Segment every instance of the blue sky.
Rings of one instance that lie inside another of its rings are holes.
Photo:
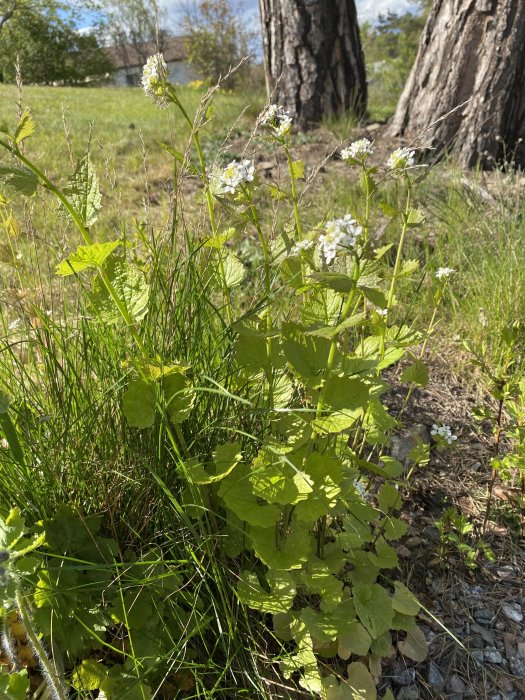
[[[360,22],[369,21],[373,22],[379,14],[388,10],[403,12],[415,9],[414,3],[409,0],[356,0],[357,9]],[[258,0],[244,0],[243,4],[250,20],[253,21],[254,17],[258,20]],[[177,0],[160,0],[160,4],[171,11],[178,4]],[[86,25],[90,24],[93,20],[93,13],[86,12],[84,21]]]

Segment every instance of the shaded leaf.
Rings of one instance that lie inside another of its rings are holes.
[[[69,202],[81,218],[83,223],[86,227],[90,227],[96,220],[101,209],[101,196],[98,179],[95,170],[94,166],[88,153],[78,164],[74,173],[71,177],[67,186],[63,188],[63,193]]]
[[[103,243],[97,243],[87,246],[79,246],[76,251],[58,265],[56,269],[56,275],[66,276],[74,274],[91,267],[101,267],[111,253],[120,245],[120,241]]]
[[[143,273],[136,267],[120,259],[112,258],[106,264],[104,269],[117,295],[130,317],[135,321],[141,320],[147,314],[150,288]],[[109,324],[114,324],[124,320],[114,300],[103,282],[102,278],[98,276],[94,280],[92,286],[91,301],[95,311],[102,321]]]

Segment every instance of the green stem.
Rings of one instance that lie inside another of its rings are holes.
[[[395,263],[387,301],[387,311],[390,311],[393,301],[396,284],[402,260],[404,242],[408,228],[408,219],[411,202],[411,181],[407,176],[407,194],[405,206],[405,209],[402,215],[403,219],[402,222],[401,233],[398,245]],[[385,347],[385,341],[386,323],[383,327],[381,335],[380,356],[381,361],[384,357]]]
[[[17,586],[16,595],[16,604],[25,627],[26,633],[36,654],[44,672],[45,679],[49,685],[52,695],[58,700],[67,700],[62,684],[61,680],[50,660],[33,626],[30,613],[22,594]]]
[[[266,338],[267,370],[267,378],[269,386],[268,401],[270,410],[273,410],[273,383],[272,360],[272,338],[273,322],[271,310],[271,258],[269,249],[263,232],[260,223],[259,216],[250,198],[249,203],[249,209],[252,221],[257,231],[263,255],[265,278],[265,290],[267,299],[266,318]]]
[[[321,416],[324,409],[324,404],[326,396],[327,382],[333,367],[335,361],[338,343],[338,337],[337,335],[332,338],[325,371],[325,378],[323,386],[320,392],[317,404],[315,417],[317,421]],[[337,325],[345,321],[352,307],[357,289],[357,282],[359,277],[360,271],[359,261],[356,256],[355,261],[355,266],[353,280],[353,287],[349,294],[340,314]],[[318,436],[317,431],[313,431],[311,439],[312,446]]]
[[[205,160],[200,141],[198,130],[173,90],[172,98],[190,129],[192,138],[196,149],[199,161],[201,173],[204,185],[205,195],[210,223],[213,235],[217,235],[217,228],[215,216],[213,196],[210,190],[207,178],[207,170]],[[224,263],[221,249],[218,253],[219,269],[224,293],[226,300],[226,307],[229,325],[233,324],[233,314],[230,290],[226,282]]]

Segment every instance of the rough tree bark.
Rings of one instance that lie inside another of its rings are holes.
[[[463,165],[471,167],[479,163],[485,168],[504,158],[525,164],[525,129],[525,0],[435,0],[422,35],[416,59],[387,134],[412,140],[428,128],[421,138],[421,144],[436,148],[438,154],[446,150],[454,151]],[[468,100],[467,104],[432,126],[440,118]]]
[[[259,0],[263,32],[263,41],[267,87],[270,94],[275,90],[273,101],[283,105],[304,129],[319,122],[322,117],[333,114],[340,115],[351,109],[361,118],[366,113],[367,93],[366,78],[354,0]]]

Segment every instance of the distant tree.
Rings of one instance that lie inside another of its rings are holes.
[[[388,117],[393,113],[400,94],[405,84],[417,53],[420,37],[425,24],[429,2],[422,0],[415,12],[399,13],[390,11],[385,14],[380,14],[376,23],[365,23],[361,25],[361,38],[366,61],[368,82],[371,98],[378,107],[376,107],[380,117]]]
[[[7,19],[9,13],[1,15],[4,19],[0,33],[0,71],[4,80],[13,81],[15,77],[15,63],[18,57],[23,79],[28,82],[39,83],[48,83],[59,81],[68,84],[76,84],[84,82],[85,78],[102,75],[112,69],[107,56],[94,34],[80,35],[76,30],[72,20],[59,14],[60,5],[49,2],[37,2],[24,5],[21,1],[16,7],[14,1],[10,9],[14,9]]]
[[[424,144],[439,150],[453,150],[465,166],[490,165],[501,158],[514,154],[518,163],[525,164],[525,28],[525,1],[519,0],[434,0],[421,39],[416,60],[389,128],[389,134],[411,140],[424,132]]]
[[[144,65],[152,52],[152,46],[157,51],[163,52],[165,39],[170,35],[165,26],[166,15],[165,11],[161,10],[155,0],[102,0],[101,8],[105,16],[105,27],[110,43],[115,47],[124,67],[129,71],[136,62],[136,56]]]
[[[366,113],[367,89],[364,62],[354,0],[313,0],[298,2],[294,0],[260,0],[266,75],[268,91],[275,92],[275,101],[283,105],[302,127],[309,127],[319,122],[324,116],[341,115],[352,109],[360,118]]]
[[[215,82],[251,53],[251,46],[255,37],[255,33],[248,31],[242,20],[243,8],[241,3],[228,0],[195,0],[186,4],[182,24],[188,58],[201,78]],[[231,77],[230,84],[242,76],[248,65],[248,61],[243,70]]]

